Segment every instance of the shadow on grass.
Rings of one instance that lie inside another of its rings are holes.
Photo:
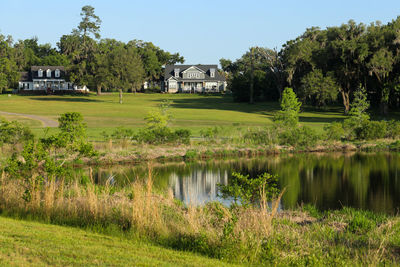
[[[33,100],[44,101],[53,101],[70,102],[104,102],[103,100],[91,99],[80,97],[32,97],[29,99]]]
[[[280,108],[280,104],[277,102],[258,102],[254,104],[242,103],[233,102],[233,98],[228,96],[208,97],[202,97],[184,97],[172,100],[171,107],[179,109],[200,109],[234,111],[242,112],[265,115],[266,116],[273,116]],[[309,106],[305,106],[300,114],[300,122],[316,122],[327,123],[337,121],[341,121],[344,119],[343,114],[343,108],[339,106],[333,106],[322,109],[318,109]],[[160,100],[152,100],[156,102]]]
[[[279,109],[279,103],[275,102],[264,102],[256,103],[252,105],[247,103],[241,103],[233,102],[232,97],[226,96],[197,96],[195,97],[185,97],[173,99],[171,105],[172,108],[181,109],[200,109],[234,111],[259,114],[266,115],[272,115],[275,111]],[[155,102],[159,102],[162,100],[151,100]]]

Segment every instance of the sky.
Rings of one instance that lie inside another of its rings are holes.
[[[338,26],[352,19],[359,23],[369,24],[376,21],[380,21],[385,24],[400,16],[400,0],[280,0],[245,0],[241,1],[231,0],[204,0],[200,1],[184,0],[96,0],[63,0],[0,0],[0,34],[13,36],[14,40],[25,39],[37,36],[40,43],[50,43],[55,47],[61,36],[69,33],[79,25],[81,8],[86,4],[95,7],[95,14],[101,18],[101,38],[113,38],[125,42],[135,39],[151,42],[164,50],[174,53],[178,52],[184,57],[187,64],[217,64],[221,58],[236,60],[252,46],[256,46],[280,49],[283,44],[301,35],[308,27],[317,26],[323,29],[330,26]]]

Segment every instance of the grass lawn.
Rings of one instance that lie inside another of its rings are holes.
[[[197,136],[201,129],[216,126],[222,126],[229,132],[233,132],[251,127],[262,127],[270,124],[274,112],[279,109],[279,104],[275,102],[267,102],[250,105],[246,103],[233,103],[231,96],[211,96],[180,94],[124,94],[122,106],[119,102],[118,94],[114,93],[97,96],[93,94],[86,96],[36,96],[0,95],[0,111],[38,115],[47,117],[56,120],[61,113],[75,111],[82,113],[88,125],[88,134],[91,139],[99,139],[102,131],[111,132],[118,126],[135,127],[144,127],[144,118],[149,111],[156,108],[162,100],[167,99],[171,101],[171,111],[173,118],[172,127],[180,127],[192,130],[193,134]],[[323,125],[330,122],[344,119],[341,107],[334,107],[322,111],[306,107],[300,117],[300,122],[322,132]],[[40,123],[32,122],[30,124],[36,133],[42,132]]]
[[[125,266],[229,266],[226,263],[186,252],[180,252],[151,245],[142,242],[129,240],[122,238],[107,236],[69,227],[64,227],[38,223],[22,221],[0,217],[0,266],[7,266]]]

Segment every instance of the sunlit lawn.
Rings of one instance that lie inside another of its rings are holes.
[[[16,220],[0,217],[0,266],[227,266],[228,264],[186,252],[174,251],[135,240],[131,240],[127,238],[103,235],[69,227],[64,227]]]
[[[245,103],[234,103],[231,96],[211,96],[180,94],[128,94],[123,95],[123,105],[119,104],[118,94],[106,94],[99,96],[92,94],[85,96],[20,96],[14,95],[10,97],[6,95],[0,95],[0,111],[40,115],[56,120],[61,113],[75,111],[82,113],[88,126],[89,137],[99,139],[102,131],[111,132],[117,127],[121,126],[137,128],[144,126],[144,118],[149,111],[156,109],[162,100],[170,100],[171,106],[170,110],[173,117],[171,127],[180,127],[192,130],[195,135],[199,135],[200,130],[208,127],[223,126],[225,130],[233,132],[255,127],[263,127],[271,124],[273,113],[279,109],[279,104],[275,102],[265,102],[252,105]],[[321,132],[324,124],[344,118],[341,107],[335,107],[324,110],[319,110],[305,107],[299,121]],[[29,122],[37,133],[41,132],[41,124],[36,122]]]

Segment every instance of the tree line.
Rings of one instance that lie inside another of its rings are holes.
[[[69,81],[79,85],[86,85],[92,89],[96,89],[99,94],[103,91],[114,91],[118,90],[135,92],[140,89],[145,81],[153,82],[159,80],[163,73],[163,65],[167,64],[184,63],[184,58],[177,53],[171,53],[163,50],[152,43],[139,40],[132,40],[127,43],[113,39],[106,38],[101,39],[100,33],[101,19],[96,15],[92,6],[83,6],[80,14],[82,20],[70,34],[62,35],[57,44],[57,48],[53,48],[50,44],[39,44],[37,37],[14,42],[12,36],[5,36],[0,34],[0,94],[4,89],[15,88],[20,77],[20,71],[28,71],[32,65],[51,65],[62,66],[66,68]]]
[[[350,110],[350,104],[356,91],[362,87],[366,92],[371,105],[379,107],[382,113],[386,114],[390,108],[398,108],[400,104],[400,17],[386,24],[378,22],[367,25],[350,20],[348,23],[324,29],[313,27],[308,29],[296,39],[286,42],[280,51],[273,49],[257,47],[252,47],[239,59],[233,62],[222,58],[219,63],[227,74],[230,87],[236,101],[249,102],[280,99],[284,88],[289,87],[293,88],[302,102],[318,107],[323,107],[330,104],[342,103],[346,115]]]

